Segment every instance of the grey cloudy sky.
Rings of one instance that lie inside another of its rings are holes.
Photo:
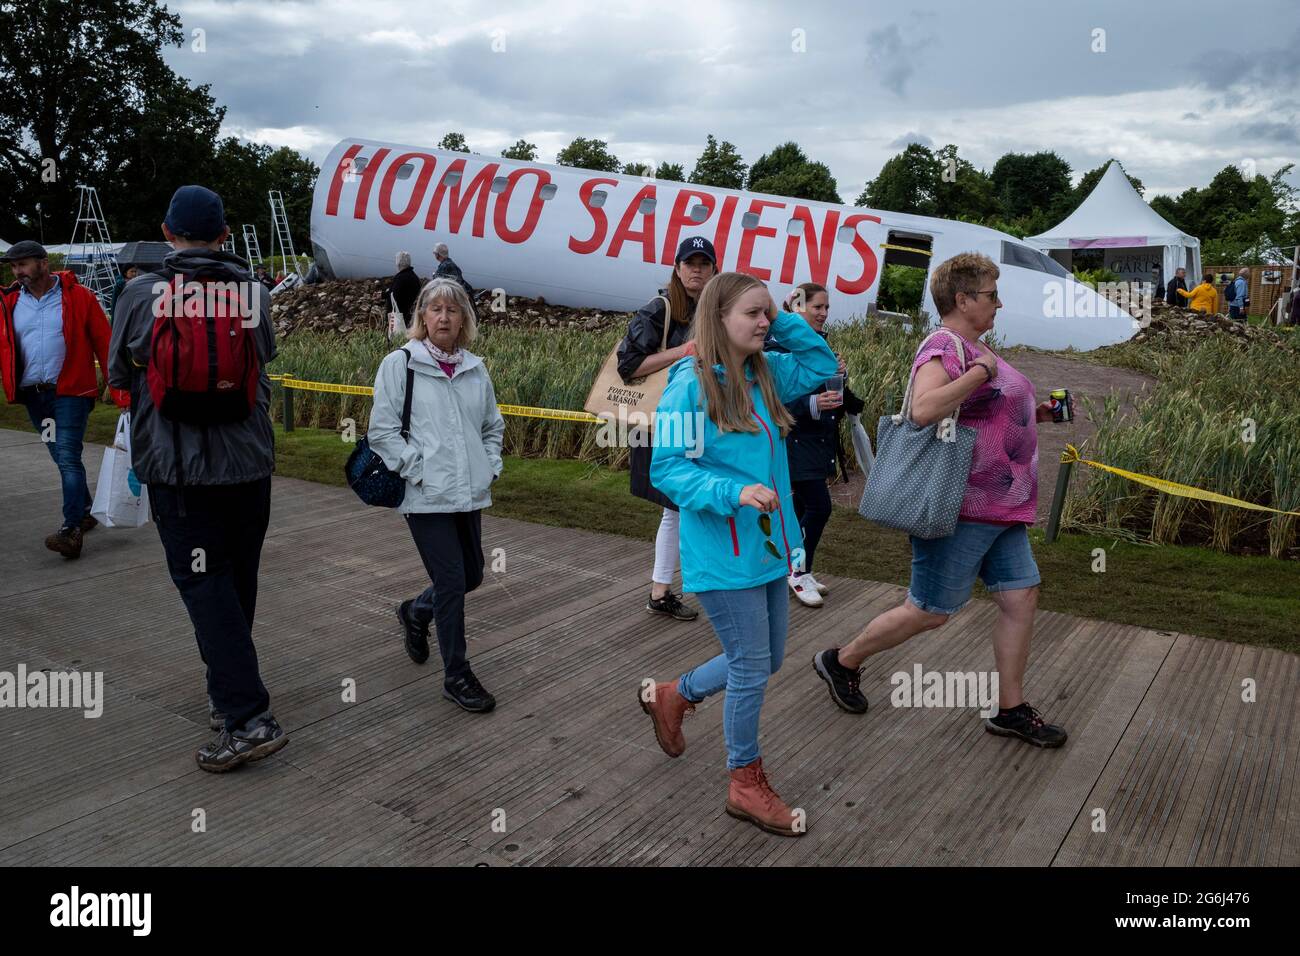
[[[188,45],[167,55],[172,66],[194,82],[206,82],[228,110],[225,132],[267,143],[298,147],[318,162],[344,136],[432,146],[449,130],[462,131],[472,150],[493,155],[522,137],[538,145],[546,163],[577,134],[606,140],[620,160],[693,164],[710,132],[737,145],[747,163],[789,138],[829,166],[847,203],[906,142],[957,143],[963,156],[987,170],[1003,152],[1053,149],[1073,166],[1075,178],[1113,155],[1147,185],[1146,197],[1206,183],[1224,165],[1242,163],[1266,175],[1300,158],[1300,9],[1290,0],[1135,2],[1131,0],[979,0],[923,0],[917,3],[721,2],[710,0],[674,5],[637,0],[514,2],[399,2],[391,0],[182,0],[170,4],[189,32],[203,30],[204,53]],[[1094,30],[1104,30],[1104,52],[1094,52]]]

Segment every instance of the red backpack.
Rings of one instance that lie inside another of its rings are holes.
[[[170,279],[170,290],[155,298],[152,342],[146,378],[153,404],[163,416],[177,422],[200,425],[231,423],[247,419],[256,404],[260,367],[252,332],[261,315],[254,297],[252,310],[243,308],[240,290],[258,284],[254,280],[240,281],[227,271],[216,275],[178,273],[169,269],[161,274]]]

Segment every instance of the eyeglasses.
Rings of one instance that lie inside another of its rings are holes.
[[[766,550],[780,560],[783,556],[774,543],[771,537],[772,533],[770,515],[762,511],[758,516],[758,523],[761,530],[767,539],[764,543]]]
[[[992,301],[998,301],[998,291],[996,288],[991,290],[979,290],[973,294],[976,298],[980,295],[990,295]]]

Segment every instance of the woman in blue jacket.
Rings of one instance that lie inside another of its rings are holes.
[[[837,360],[823,339],[799,316],[777,310],[765,286],[753,276],[725,272],[709,281],[696,307],[693,336],[695,353],[674,363],[657,413],[650,478],[681,508],[680,545],[684,591],[696,593],[718,636],[724,652],[674,681],[647,686],[637,699],[650,718],[660,747],[673,758],[685,750],[681,719],[707,696],[727,690],[723,713],[730,777],[726,812],[778,835],[800,836],[806,822],[780,799],[766,779],[758,744],[759,717],[767,682],[783,660],[788,618],[787,576],[802,560],[802,538],[794,513],[784,437],[793,420],[783,403],[808,394],[837,371]],[[763,354],[768,333],[787,352]]]

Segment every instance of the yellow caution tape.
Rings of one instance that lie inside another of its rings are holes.
[[[599,423],[601,419],[587,412],[503,404],[497,405],[503,415],[575,421],[587,423]],[[343,385],[299,380],[288,374],[268,376],[283,387],[296,390],[368,396],[373,396],[373,388],[368,386]]]
[[[1220,504],[1279,514],[1300,516],[1300,512],[1276,509],[1187,485],[1118,468],[1082,458],[1074,445],[1068,443],[1061,456],[1061,463],[1077,462],[1112,473],[1169,494]]]

